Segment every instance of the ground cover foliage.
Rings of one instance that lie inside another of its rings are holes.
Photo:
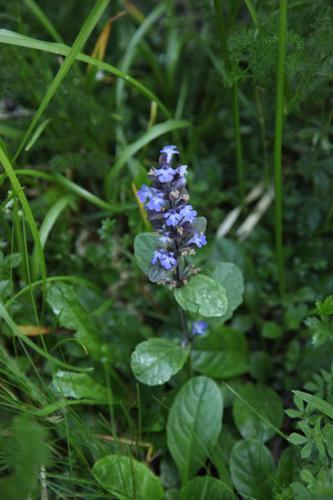
[[[333,8],[329,0],[276,0],[101,1],[1,0],[0,52],[1,70],[0,125],[0,306],[1,328],[0,355],[0,498],[84,499],[103,498],[155,500],[252,498],[259,499],[324,499],[333,497],[333,355],[332,130]],[[200,218],[192,232],[206,233],[207,244],[182,258],[201,272],[176,283],[151,265],[157,237],[137,190],[144,184],[151,186],[150,167],[158,167],[159,150],[167,144],[177,144],[180,163],[188,163],[187,186],[192,205]],[[271,200],[258,223],[246,234],[236,230],[255,207],[243,200],[258,184]],[[236,224],[226,234],[220,226],[237,206],[240,214]]]

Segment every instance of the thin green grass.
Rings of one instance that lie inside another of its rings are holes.
[[[26,145],[36,126],[39,120],[56,93],[59,87],[74,63],[78,55],[81,51],[94,28],[108,5],[109,0],[98,0],[81,29],[77,37],[67,55],[65,60],[59,69],[55,77],[44,96],[29,126],[22,139],[14,156],[15,161]]]
[[[56,42],[62,43],[63,41],[61,36],[44,12],[38,4],[33,0],[24,0],[25,3],[30,10],[36,18],[51,36],[54,40]]]
[[[93,66],[99,69],[122,79],[150,100],[156,102],[159,108],[166,118],[171,118],[171,113],[162,102],[151,90],[136,79],[127,74],[110,64],[82,53],[77,53],[75,57],[77,60]],[[0,43],[21,47],[29,48],[58,55],[66,56],[70,53],[71,48],[64,44],[47,42],[22,35],[12,31],[0,29]]]
[[[138,139],[124,148],[123,149],[121,154],[109,171],[105,178],[105,194],[108,199],[114,199],[117,188],[115,181],[119,175],[122,169],[131,158],[140,150],[157,138],[168,133],[173,132],[179,129],[190,127],[190,122],[183,120],[168,120],[165,122],[157,124],[152,127]]]
[[[38,258],[39,266],[43,282],[45,283],[46,277],[46,267],[44,254],[36,222],[28,201],[15,171],[12,166],[12,165],[1,146],[0,147],[0,162],[3,166],[8,177],[19,200],[21,205],[34,240],[36,251]],[[43,287],[44,295],[46,290],[44,285]]]

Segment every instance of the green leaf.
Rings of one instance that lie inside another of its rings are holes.
[[[166,382],[183,367],[189,353],[189,347],[181,347],[178,341],[154,338],[138,344],[131,357],[131,368],[136,378],[143,383],[151,386],[164,384]]]
[[[244,335],[239,331],[226,327],[221,327],[212,332],[206,337],[198,339],[195,343],[191,354],[192,360],[192,366],[194,370],[205,375],[220,379],[226,379],[241,375],[247,372],[249,368],[248,349],[248,344]]]
[[[77,339],[92,356],[99,357],[100,351],[100,347],[99,332],[95,325],[90,313],[87,311],[79,301],[77,296],[71,286],[63,283],[59,283],[48,286],[47,301],[53,312],[57,317],[59,324],[64,327],[70,329],[75,330],[75,336]]]
[[[153,257],[153,254],[156,248],[158,237],[156,233],[147,232],[145,233],[141,233],[136,236],[134,242],[134,252],[137,263],[141,270],[148,276],[151,266],[151,261]]]
[[[207,457],[214,447],[217,441],[222,426],[223,406],[223,402],[221,392],[215,382],[209,378],[200,376],[190,379],[181,389],[174,401],[170,410],[167,426],[167,442],[169,450],[178,468],[183,483],[193,476],[204,463]]]
[[[205,317],[221,317],[227,312],[228,303],[225,290],[221,284],[213,279],[201,274],[199,274],[190,279],[188,284],[180,288],[174,290],[174,294],[177,302],[184,309],[198,314]]]
[[[95,402],[109,403],[111,398],[110,394],[108,398],[108,392],[106,388],[91,378],[88,374],[82,373],[71,372],[59,370],[54,374],[52,381],[52,390],[59,396],[66,398],[80,399],[82,398],[87,399],[91,399],[93,404]]]
[[[293,433],[288,437],[288,441],[293,444],[296,445],[303,445],[308,441],[306,437],[307,436],[302,435],[298,433]]]
[[[316,304],[316,309],[315,307],[316,314],[318,314],[322,316],[329,316],[333,315],[333,297],[332,295],[327,297],[322,301],[317,301]]]
[[[290,446],[283,451],[280,457],[277,468],[276,476],[276,480],[281,489],[286,488],[298,477],[299,469],[299,456],[296,449],[294,447]]]
[[[264,323],[264,324],[262,332],[262,336],[265,338],[272,339],[276,339],[281,337],[282,335],[282,330],[281,326],[276,323],[272,321],[268,321]]]
[[[171,274],[170,272],[166,270],[161,267],[152,265],[150,268],[148,275],[149,280],[154,283],[158,283],[169,278],[170,278]]]
[[[333,405],[320,398],[301,391],[295,390],[291,391],[297,396],[307,403],[311,405],[311,407],[318,410],[330,418],[333,419]]]
[[[229,490],[221,480],[208,476],[204,476],[202,477],[198,477],[190,481],[182,488],[180,496],[180,500],[202,500],[206,499],[213,500],[224,500],[233,499],[234,495]]]
[[[192,225],[194,230],[198,232],[199,233],[203,233],[206,231],[207,223],[207,219],[204,217],[196,217]]]
[[[248,383],[239,390],[238,395],[233,404],[233,413],[235,424],[243,438],[257,438],[261,440],[266,441],[273,437],[282,424],[283,420],[283,405],[281,399],[275,391],[266,386],[258,384],[257,385]]]
[[[273,493],[272,488],[273,484],[272,477],[274,473],[274,463],[273,458],[268,448],[259,441],[251,439],[252,440],[243,440],[236,443],[232,451],[230,461],[230,468],[232,480],[235,487],[241,495],[248,496],[257,500],[268,500],[273,498]]]
[[[103,457],[96,462],[93,467],[93,474],[95,478],[102,486],[106,490],[120,500],[128,500],[132,499],[139,500],[146,500],[150,499],[159,500],[163,500],[163,490],[160,481],[151,471],[147,466],[128,456],[115,454]]]
[[[38,498],[39,487],[38,487],[40,471],[50,463],[50,450],[47,441],[47,435],[45,429],[40,425],[24,416],[20,416],[14,418],[5,441],[2,436],[1,443],[1,453],[5,458],[6,470],[6,474],[1,474],[0,483],[0,495],[3,500],[10,500],[34,498]]]
[[[244,288],[244,284],[242,272],[235,264],[228,262],[218,262],[212,271],[209,275],[223,286],[225,290],[228,303],[228,307],[226,313],[219,319],[225,321],[231,318],[233,313],[243,300]]]

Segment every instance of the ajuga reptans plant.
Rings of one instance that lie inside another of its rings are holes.
[[[205,219],[197,217],[197,213],[189,202],[190,198],[186,188],[187,165],[173,166],[173,156],[180,154],[174,145],[165,146],[160,152],[159,168],[152,168],[147,176],[152,182],[152,186],[143,185],[137,194],[147,210],[149,219],[154,229],[159,235],[157,247],[153,254],[151,274],[158,278],[154,280],[171,288],[180,286],[187,283],[188,277],[199,271],[193,266],[184,264],[182,257],[194,255],[197,248],[201,248],[206,244],[205,229]]]

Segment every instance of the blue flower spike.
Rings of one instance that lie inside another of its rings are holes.
[[[138,197],[144,205],[154,229],[159,235],[157,247],[153,256],[152,265],[160,268],[162,277],[160,283],[168,285],[169,287],[182,286],[191,274],[198,272],[192,265],[184,266],[184,257],[195,254],[196,248],[202,248],[207,242],[205,235],[196,229],[195,224],[197,217],[197,212],[189,202],[190,198],[186,188],[187,165],[173,166],[174,156],[180,154],[175,145],[167,145],[160,150],[159,167],[151,169],[148,176],[152,183],[152,186],[142,185],[138,192]]]

